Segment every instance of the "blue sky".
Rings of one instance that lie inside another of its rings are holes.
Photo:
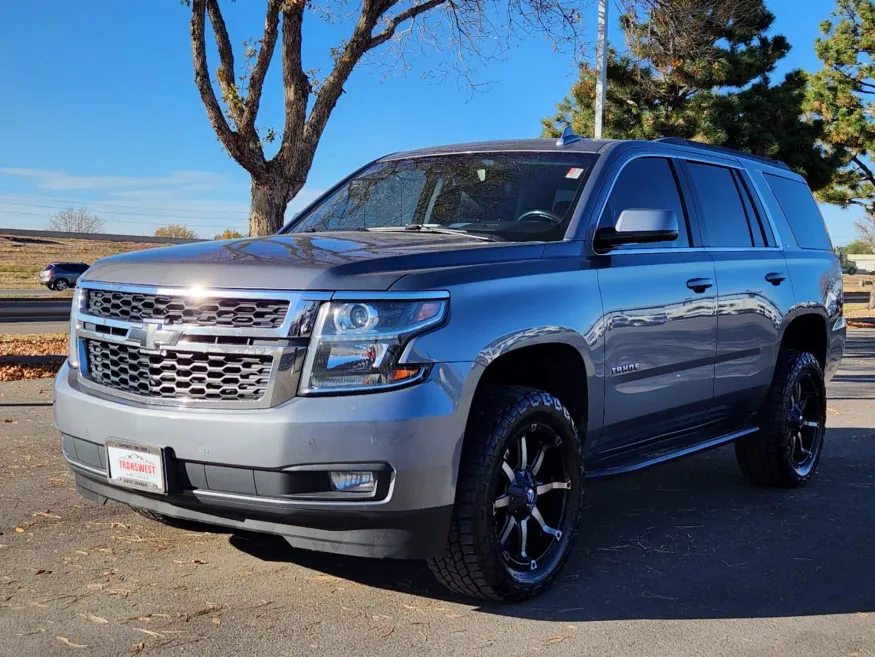
[[[245,232],[249,194],[248,175],[223,153],[210,127],[193,81],[187,9],[174,0],[123,2],[116,0],[0,2],[0,61],[7,62],[4,102],[0,104],[0,227],[43,228],[56,210],[70,205],[83,206],[103,217],[109,232],[150,234],[161,224],[185,223],[207,238],[227,227]],[[537,136],[541,121],[568,90],[576,73],[568,55],[557,53],[540,37],[518,42],[503,59],[478,70],[477,80],[490,82],[487,90],[474,93],[454,80],[422,79],[429,62],[420,58],[406,74],[390,75],[379,64],[358,69],[353,75],[327,127],[306,187],[289,209],[293,212],[355,167],[385,153],[442,143]],[[830,0],[769,0],[777,19],[774,30],[787,36],[794,47],[777,74],[797,67],[817,69],[813,46],[819,23],[834,6]],[[257,0],[223,3],[233,43],[259,36],[263,27],[263,3]],[[305,68],[328,67],[328,50],[343,34],[341,27],[323,24],[308,14],[305,24]],[[258,126],[280,128],[283,122],[278,59],[266,82]],[[853,212],[823,207],[834,242],[841,244],[854,239]],[[594,7],[589,22],[594,31]]]

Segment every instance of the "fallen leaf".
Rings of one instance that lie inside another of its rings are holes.
[[[165,638],[163,634],[142,628],[132,628],[136,631],[146,634],[155,638],[161,639]]]
[[[556,644],[564,641],[567,640],[568,636],[555,636],[546,641],[545,644],[546,645]]]
[[[403,607],[404,607],[409,610],[418,612],[419,613],[423,615],[425,615],[425,613],[422,609],[417,607],[404,604]]]
[[[393,626],[381,634],[381,638],[386,638],[390,636],[394,633],[395,628]]]
[[[222,624],[221,623],[221,621],[220,617],[217,616],[212,618],[212,623],[218,625]]]
[[[84,620],[87,620],[96,624],[106,624],[110,622],[105,618],[101,617],[88,613],[81,613],[77,615]]]
[[[32,515],[35,516],[44,517],[48,518],[57,519],[61,519],[61,516],[56,515],[45,512],[39,511],[41,512],[36,512]]]
[[[137,642],[132,644],[132,652],[134,653],[138,653],[142,651],[145,647],[145,643],[143,642]]]
[[[52,571],[44,569],[31,569],[33,575],[50,574],[52,573]]]
[[[88,648],[88,645],[82,644],[77,644],[70,641],[67,637],[61,636],[57,636],[56,639],[69,647],[74,648],[81,649]]]
[[[24,529],[20,527],[16,527],[15,530],[16,533],[25,533],[25,529]]]

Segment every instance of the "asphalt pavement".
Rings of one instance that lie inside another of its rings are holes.
[[[843,367],[829,386],[828,435],[818,474],[806,488],[786,492],[747,485],[737,469],[731,446],[633,474],[589,482],[581,536],[557,587],[538,598],[520,605],[484,604],[446,594],[419,563],[344,558],[289,549],[283,541],[269,537],[182,531],[154,523],[113,502],[101,508],[76,495],[72,477],[60,457],[58,434],[52,427],[50,381],[0,383],[0,655],[280,655],[638,655],[861,656],[875,654],[875,330],[853,330]]]

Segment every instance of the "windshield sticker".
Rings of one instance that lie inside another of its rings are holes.
[[[571,179],[579,179],[584,171],[585,170],[581,168],[571,167],[564,178]]]

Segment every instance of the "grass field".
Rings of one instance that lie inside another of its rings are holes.
[[[158,247],[163,245],[126,242],[14,236],[6,236],[0,233],[0,289],[27,289],[40,287],[38,273],[45,265],[54,262],[84,262],[90,264],[101,258],[118,253]]]

